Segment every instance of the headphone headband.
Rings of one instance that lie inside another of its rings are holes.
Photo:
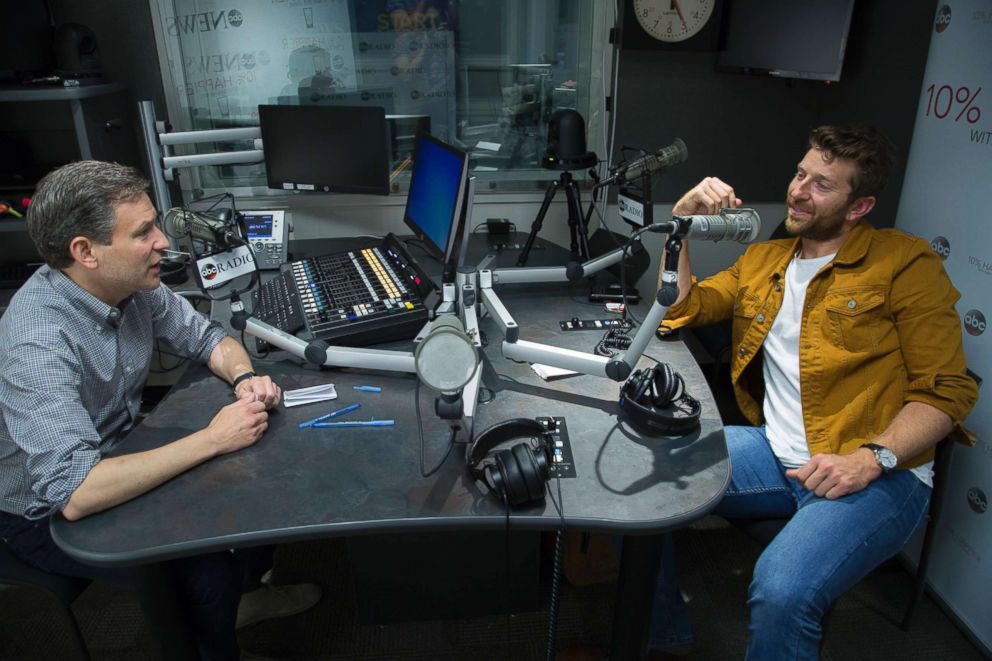
[[[620,405],[628,423],[643,435],[682,435],[690,432],[698,426],[701,409],[701,404],[686,391],[683,378],[668,363],[659,363],[652,368],[636,370],[621,389]]]

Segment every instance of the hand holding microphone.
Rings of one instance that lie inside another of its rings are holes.
[[[722,209],[726,208],[731,209],[739,207],[742,203],[741,199],[736,196],[732,186],[715,177],[707,177],[684,195],[674,206],[672,212],[676,216],[685,216],[699,214],[717,214]]]

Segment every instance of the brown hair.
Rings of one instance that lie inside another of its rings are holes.
[[[812,130],[809,137],[809,147],[824,152],[828,162],[838,157],[854,162],[856,168],[850,184],[852,188],[850,199],[866,196],[877,196],[883,189],[895,162],[895,147],[882,133],[872,126],[862,124],[849,126],[820,126]]]
[[[30,235],[41,257],[53,268],[67,268],[73,261],[68,247],[75,236],[85,236],[100,244],[109,245],[116,222],[116,208],[119,203],[132,199],[147,190],[149,183],[137,169],[117,164],[89,160],[71,163],[49,173],[39,182],[27,214],[27,224]]]

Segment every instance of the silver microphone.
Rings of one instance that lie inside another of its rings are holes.
[[[732,240],[745,244],[754,241],[760,231],[761,223],[759,215],[753,208],[722,208],[718,215],[696,215],[677,217],[671,221],[656,224],[649,227],[651,231],[670,234],[681,229],[681,221],[689,220],[690,224],[689,230],[683,238],[715,241]]]
[[[173,234],[188,235],[192,237],[221,248],[230,248],[238,246],[244,243],[232,229],[224,221],[201,214],[181,209],[173,209],[166,215],[166,224],[171,226]]]
[[[684,162],[688,157],[688,150],[683,140],[676,138],[672,144],[662,148],[654,153],[643,156],[633,161],[620,169],[613,175],[604,180],[603,184],[609,184],[634,181],[645,174],[651,174],[664,168]]]

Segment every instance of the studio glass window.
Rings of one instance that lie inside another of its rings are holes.
[[[257,126],[259,104],[382,106],[388,117],[391,169],[399,169],[412,151],[416,132],[422,129],[470,153],[470,167],[480,180],[479,190],[536,190],[534,182],[546,182],[550,175],[539,166],[547,138],[547,120],[556,109],[573,108],[585,117],[590,150],[604,141],[604,57],[609,7],[591,0],[187,0],[150,0],[166,93],[168,120],[176,130]],[[184,188],[237,190],[241,195],[269,194],[263,163],[246,165],[201,167],[181,179]],[[405,190],[407,172],[395,178],[395,190]],[[235,143],[222,147],[233,150],[253,148]],[[348,154],[327,154],[328,158],[348,158]]]

